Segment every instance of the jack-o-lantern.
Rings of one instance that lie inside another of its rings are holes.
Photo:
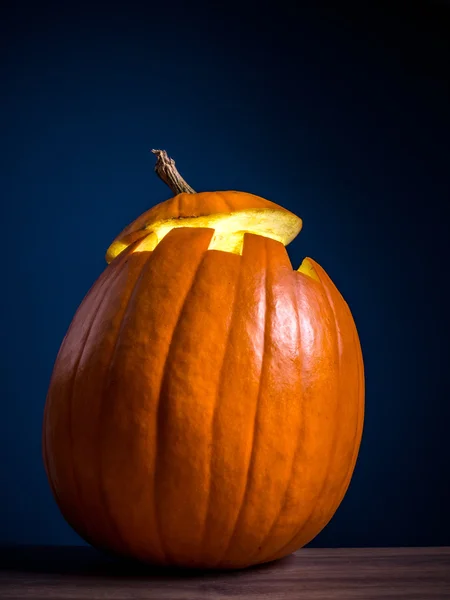
[[[285,247],[301,230],[302,220],[274,203],[251,194],[234,191],[196,193],[184,181],[165,152],[159,150],[156,171],[177,195],[144,213],[118,236],[107,252],[108,265],[83,300],[64,339],[54,367],[44,413],[43,454],[49,481],[63,516],[81,536],[96,547],[155,564],[224,569],[249,566],[283,557],[309,542],[331,519],[347,490],[356,460],[362,433],[364,405],[364,377],[362,356],[357,331],[349,308],[324,270],[309,257],[294,271]]]

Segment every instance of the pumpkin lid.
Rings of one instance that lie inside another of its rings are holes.
[[[107,250],[106,259],[108,264],[127,247],[138,239],[147,238],[145,250],[152,250],[163,237],[172,229],[178,227],[196,227],[213,228],[215,232],[209,248],[241,253],[244,234],[248,232],[270,237],[287,245],[295,238],[302,228],[302,220],[291,212],[275,203],[253,194],[234,190],[196,193],[181,177],[175,167],[175,162],[167,156],[165,151],[153,150],[158,157],[155,171],[177,194],[173,197],[150,208],[125,228],[114,240]]]

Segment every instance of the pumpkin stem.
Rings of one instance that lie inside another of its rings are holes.
[[[179,173],[175,166],[175,161],[171,158],[170,158],[165,150],[152,149],[152,151],[157,157],[157,161],[155,167],[155,172],[162,181],[168,185],[168,186],[175,195],[182,193],[196,193],[194,189],[188,185]]]

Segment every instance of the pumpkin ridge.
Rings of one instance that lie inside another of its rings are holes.
[[[361,401],[361,368],[360,347],[357,335],[356,328],[352,326],[352,340],[357,352],[357,358],[356,362],[358,377],[357,388],[358,392],[357,395],[358,401],[356,413],[356,426],[352,441],[353,447],[352,459],[349,463],[347,469],[347,473],[340,487],[340,491],[335,500],[333,510],[329,511],[329,515],[327,520],[324,524],[322,528],[330,521],[339,506],[351,480],[356,461],[359,451],[359,443],[355,443],[360,435],[359,432],[362,429],[363,421],[360,417]],[[337,292],[338,299],[342,302],[349,320],[353,321],[350,309],[347,303],[329,277],[320,265],[314,264],[315,270],[318,265],[327,284],[331,284],[332,288]],[[325,290],[327,298],[334,313],[336,316],[336,303],[329,291],[327,285],[324,285],[321,278],[321,282]]]
[[[344,479],[335,503],[335,509],[331,512],[327,523],[330,521],[340,504],[349,486],[356,463],[359,451],[359,444],[358,439],[361,439],[363,423],[361,412],[363,408],[361,389],[361,384],[363,380],[361,376],[363,372],[361,368],[362,361],[361,356],[361,352],[359,340],[357,336],[356,328],[352,328],[353,330],[352,340],[358,357],[356,362],[357,366],[357,397],[359,399],[356,412],[356,425],[353,440],[353,449],[352,458],[349,463],[347,473]],[[342,301],[344,302],[349,319],[353,319],[350,309],[345,301],[341,296]]]
[[[220,400],[221,393],[221,389],[224,384],[224,369],[228,353],[230,352],[230,342],[231,334],[236,316],[236,307],[238,302],[240,287],[242,284],[242,272],[241,263],[239,263],[239,273],[237,280],[230,317],[230,322],[225,343],[225,350],[220,370],[217,388],[216,400],[213,411],[212,426],[212,434],[211,438],[213,441],[211,446],[210,465],[210,475],[212,471],[212,459],[214,450],[213,443],[215,438],[214,433],[217,426],[217,406]],[[207,523],[208,523],[211,506],[211,478],[208,488],[208,495],[205,514],[204,528],[201,545],[202,547],[207,530]]]
[[[145,272],[152,257],[150,253],[145,259],[138,275],[128,292],[128,296],[122,315],[110,356],[108,369],[104,378],[103,389],[100,398],[98,432],[98,439],[102,441],[101,431],[103,420],[103,416],[105,409],[105,398],[111,385],[111,378],[121,338],[123,332],[127,317],[133,306],[140,283]],[[123,536],[119,525],[112,513],[105,489],[103,471],[103,456],[102,447],[100,446],[99,456],[98,475],[99,495],[101,499],[109,522],[125,549],[129,550],[129,545]]]
[[[61,501],[60,494],[57,490],[48,460],[48,421],[52,406],[52,383],[55,376],[59,359],[63,351],[65,343],[75,325],[75,319],[82,305],[89,295],[95,291],[99,294],[110,277],[110,273],[106,268],[93,284],[85,295],[72,320],[64,337],[57,355],[53,371],[49,385],[49,392],[45,406],[43,422],[43,453],[44,465],[48,478],[51,490],[58,505],[61,506]],[[82,519],[80,520],[76,513],[74,519],[64,513],[64,517],[73,529],[78,532],[91,544],[90,537],[87,533]],[[69,404],[67,411],[68,420],[70,419],[68,426],[69,450],[73,445],[71,433],[72,432],[71,415],[72,408]],[[78,479],[75,474],[75,468],[73,460],[73,452],[71,449],[69,454],[72,465],[72,477],[74,486],[80,488]],[[114,267],[118,269],[131,251],[131,245]],[[81,360],[81,355],[89,332],[86,331],[80,350],[80,355],[79,360]],[[98,304],[94,304],[98,312],[101,303],[106,293],[98,300]],[[95,314],[92,318],[91,329],[95,321]]]
[[[166,547],[163,540],[160,509],[161,503],[158,492],[159,484],[158,485],[160,468],[158,466],[160,462],[161,452],[161,433],[163,429],[163,425],[161,421],[161,402],[167,376],[167,372],[171,350],[173,347],[173,341],[181,320],[187,301],[199,272],[202,263],[206,254],[206,249],[201,255],[192,277],[192,279],[185,296],[182,302],[176,319],[174,325],[168,350],[164,360],[161,377],[161,380],[156,411],[156,444],[154,478],[155,523],[161,544],[166,560],[171,560],[170,552]]]
[[[359,444],[356,443],[361,434],[360,431],[363,421],[361,418],[361,400],[358,403],[355,433],[354,432],[353,443],[354,448],[351,460],[349,464],[347,474],[345,480],[338,498],[336,509],[336,511],[349,486],[356,463],[356,461],[359,451]],[[361,372],[359,356],[358,355],[357,366],[358,377],[357,388],[358,392],[357,397],[361,398]],[[359,345],[354,334],[353,339],[355,346]],[[335,511],[334,511],[330,518],[331,519]]]
[[[99,312],[107,296],[108,288],[106,284],[112,280],[111,276],[108,277],[105,271],[105,277],[98,292],[100,297],[89,325],[83,338],[78,358],[74,366],[69,389],[67,396],[68,402],[68,421],[67,425],[68,435],[69,454],[72,466],[73,478],[75,486],[77,498],[78,498],[77,505],[84,504],[83,494],[81,488],[78,471],[75,465],[73,445],[73,420],[72,416],[73,410],[75,389],[79,366],[83,357],[89,337]],[[117,264],[116,271],[112,274],[114,279],[118,277],[122,271],[126,261],[125,255],[124,260]],[[87,530],[92,530],[92,524],[88,525]],[[94,525],[94,533],[96,528]]]
[[[133,555],[142,561],[161,564],[165,562],[162,554],[161,541],[157,535],[154,483],[154,475],[156,448],[156,415],[163,362],[169,344],[175,318],[196,264],[206,249],[211,233],[207,231],[185,231],[175,232],[156,249],[143,275],[133,308],[126,322],[115,362],[116,366],[109,394],[112,409],[105,412],[103,462],[105,486],[111,504],[111,508],[123,531],[132,545]],[[136,354],[136,360],[129,361],[130,351]],[[110,337],[110,349],[116,332],[112,331]],[[190,251],[188,260],[184,251],[188,246]],[[123,440],[124,448],[115,441]],[[132,532],[126,525],[131,522]],[[173,299],[165,305],[167,298]],[[167,536],[163,529],[164,541]],[[171,516],[165,513],[164,518]]]
[[[47,430],[48,428],[47,424],[48,414],[50,409],[49,406],[51,406],[47,400],[44,410],[43,425],[43,433],[42,450],[44,466],[50,486],[52,492],[54,497],[58,504],[60,503],[59,493],[58,493],[55,485],[48,458],[48,454],[47,441],[48,434]],[[51,379],[50,384],[51,386]]]
[[[341,364],[339,346],[339,338],[341,335],[337,325],[337,317],[334,304],[330,298],[328,291],[320,279],[323,293],[331,310],[333,317],[333,327],[336,334],[333,338],[335,342],[337,359],[337,378],[339,383],[336,392],[336,396],[339,400],[339,390],[341,382]],[[282,546],[278,551],[272,554],[269,558],[265,559],[268,562],[276,558],[279,554],[283,554],[285,550],[298,539],[308,524],[316,508],[315,504],[300,527],[287,543]],[[322,483],[317,494],[317,498],[321,498],[328,480],[328,476],[331,466],[332,458],[337,442],[337,432],[339,428],[336,423],[333,430],[332,441],[327,466]],[[334,417],[339,414],[339,402],[337,400]]]
[[[262,386],[262,382],[266,357],[266,352],[268,332],[268,306],[267,301],[268,291],[267,278],[268,280],[267,265],[267,244],[264,242],[265,256],[264,283],[264,301],[265,305],[264,320],[264,343],[262,357],[261,368],[259,376],[259,387],[257,396],[253,426],[252,446],[247,471],[246,483],[239,509],[232,532],[221,558],[217,561],[216,566],[225,561],[226,557],[236,533],[245,505],[249,491],[250,479],[250,475],[253,469],[255,458],[255,450],[257,435],[257,426]]]
[[[179,194],[174,197],[174,212],[182,215],[184,207],[183,204],[183,198],[186,196],[183,194]]]
[[[217,194],[222,200],[224,204],[230,212],[230,213],[234,212],[234,209],[232,204],[228,201],[225,193],[221,191],[215,193],[217,193]]]
[[[321,278],[321,282],[324,288],[326,297],[335,317],[336,329],[339,332],[337,337],[342,343],[342,335],[337,326],[338,318],[337,320],[336,306],[334,301],[326,285],[323,285]],[[345,489],[347,480],[349,480],[349,475],[351,476],[354,466],[351,461],[348,467],[347,473],[339,489],[341,490]],[[340,504],[336,499],[334,505],[334,510],[329,510],[329,515],[327,521],[322,525],[322,530],[330,520]],[[353,438],[355,440],[358,428],[359,423],[357,418],[357,424]],[[353,454],[357,453],[358,448],[354,449]],[[337,498],[340,498],[342,492],[339,492]],[[336,433],[334,435],[334,442],[336,442]],[[344,302],[346,304],[339,292],[338,292],[340,297]],[[321,494],[323,490],[323,486],[321,487]],[[338,428],[336,425],[335,432]],[[297,538],[297,534],[294,539],[295,540]],[[339,353],[339,360],[340,358],[340,351]],[[341,380],[339,377],[339,383]],[[333,447],[334,449],[335,445],[334,443]],[[302,532],[300,531],[298,535]]]
[[[292,479],[295,464],[300,444],[300,435],[299,435],[296,442],[296,447],[294,451],[293,458],[291,465],[290,473],[277,516],[275,518],[269,530],[259,544],[259,549],[248,557],[249,564],[252,561],[253,557],[258,555],[260,551],[263,551],[263,547],[276,527],[286,505],[288,493]],[[295,271],[292,271],[292,295],[294,299],[294,304],[296,308],[296,316],[297,336],[299,343],[299,347],[301,347],[301,329],[299,323],[299,310],[297,294],[295,292],[295,281],[294,277]],[[303,366],[302,356],[300,353],[301,367]],[[300,379],[300,387],[302,387],[302,376]],[[300,421],[303,422],[303,415]],[[299,404],[303,407],[303,402]],[[304,412],[301,407],[302,414]]]

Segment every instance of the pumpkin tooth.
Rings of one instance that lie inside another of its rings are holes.
[[[315,280],[320,282],[320,279],[311,261],[307,256],[302,262],[298,269],[297,268],[297,272],[301,273]]]
[[[151,232],[146,235],[136,246],[132,252],[146,252],[153,251],[161,240],[160,240],[155,232]]]

